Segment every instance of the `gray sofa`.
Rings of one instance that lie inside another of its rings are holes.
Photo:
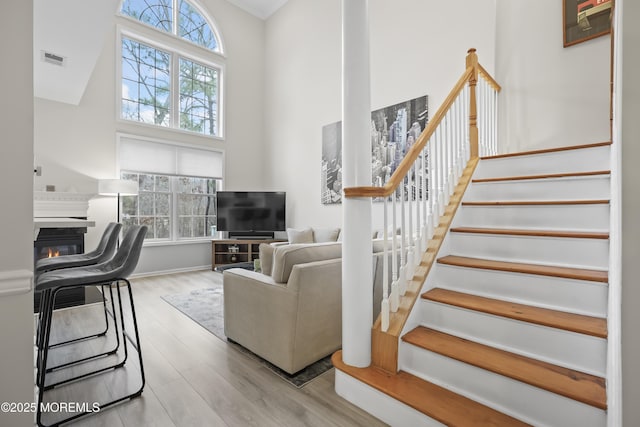
[[[341,292],[342,246],[340,242],[280,245],[266,248],[261,244],[261,263],[266,274],[240,269],[229,269],[224,272],[224,321],[225,335],[288,373],[292,374],[341,348],[341,321],[342,315]],[[372,284],[374,319],[379,312],[382,295],[382,253],[372,253],[374,265],[374,280]],[[268,253],[273,257],[270,261]]]

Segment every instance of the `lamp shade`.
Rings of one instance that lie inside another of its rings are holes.
[[[134,181],[119,179],[102,179],[98,181],[98,193],[101,195],[138,195],[138,183]]]

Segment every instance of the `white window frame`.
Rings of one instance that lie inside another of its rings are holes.
[[[149,25],[118,13],[118,20],[116,36],[116,93],[116,120],[118,124],[140,126],[152,129],[198,136],[209,139],[224,141],[226,128],[225,123],[225,78],[226,58],[224,54],[224,46],[218,30],[209,16],[202,12],[202,8],[195,1],[189,1],[210,25],[212,31],[218,39],[219,52],[210,50],[179,36],[159,30]],[[163,126],[122,118],[122,37],[128,38],[166,52],[170,54],[170,92],[171,102],[169,112],[171,126]],[[180,124],[179,64],[179,58],[183,58],[218,71],[218,80],[217,119],[218,135],[212,135],[181,129]],[[177,25],[176,18],[173,25]],[[174,9],[174,19],[176,13]]]
[[[216,179],[220,181],[220,186],[215,192],[224,190],[225,178],[225,150],[204,146],[171,141],[132,134],[118,132],[116,135],[116,176],[121,177],[121,172],[176,176],[188,176],[192,177]],[[168,173],[130,170],[130,168],[121,168],[120,159],[120,152],[123,139],[131,139],[149,143],[164,144],[171,147],[180,147],[214,152],[220,154],[221,158],[221,171],[220,176],[211,176],[207,177],[192,175],[180,175]],[[178,238],[178,223],[177,192],[175,186],[174,180],[170,180],[171,198],[171,226],[170,230],[171,235],[169,239],[160,239],[156,238],[144,241],[143,246],[162,246],[197,243],[199,244],[211,240],[215,237],[210,236],[206,236],[194,238]]]

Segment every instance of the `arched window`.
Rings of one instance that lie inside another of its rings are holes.
[[[121,61],[120,80],[120,118],[137,122],[178,129],[222,138],[222,115],[221,94],[224,59],[219,35],[211,21],[195,3],[184,0],[123,0],[120,13],[126,20],[119,33]]]

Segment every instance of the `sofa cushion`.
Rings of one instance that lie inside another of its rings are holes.
[[[342,256],[342,244],[337,242],[327,242],[329,243],[305,244],[293,244],[276,247],[273,262],[272,277],[276,283],[286,283],[288,280],[294,265],[339,258]]]
[[[313,230],[310,228],[300,230],[291,228],[287,228],[287,234],[289,243],[292,244],[313,243]]]
[[[315,243],[334,242],[338,241],[338,237],[340,233],[340,228],[313,228],[313,239]]]
[[[272,271],[273,261],[273,255],[276,247],[266,243],[261,243],[259,246],[259,256],[260,260],[261,272],[266,275],[271,275]]]

